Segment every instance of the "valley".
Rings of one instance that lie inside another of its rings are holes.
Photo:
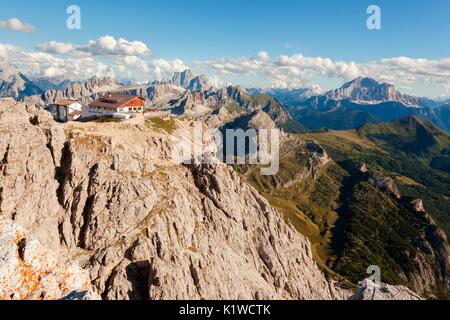
[[[283,147],[280,173],[270,178],[260,176],[253,168],[242,169],[247,180],[261,192],[274,207],[278,208],[293,225],[312,242],[313,252],[321,268],[329,274],[343,276],[354,283],[364,276],[366,266],[373,264],[381,266],[384,280],[390,283],[404,284],[427,295],[436,294],[447,298],[447,285],[440,286],[440,280],[430,280],[427,285],[421,285],[417,278],[424,276],[430,279],[434,277],[434,266],[442,266],[440,260],[428,259],[428,254],[420,253],[421,242],[425,241],[433,228],[440,227],[449,235],[450,228],[448,216],[450,210],[449,191],[450,177],[447,172],[434,169],[430,163],[450,146],[449,134],[417,118],[407,118],[385,124],[367,125],[359,130],[337,131],[292,135]],[[303,150],[302,141],[315,141],[324,147],[332,161],[321,167],[314,168]],[[414,207],[415,199],[419,199],[424,206],[426,214]],[[422,260],[428,261],[428,275],[423,274]],[[447,247],[447,237],[442,240]],[[418,255],[417,261],[410,258]],[[439,259],[447,259],[445,255]],[[438,272],[436,279],[441,277]]]

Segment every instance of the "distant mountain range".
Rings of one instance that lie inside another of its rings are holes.
[[[419,292],[427,291],[447,299],[450,286],[448,269],[450,265],[448,240],[443,231],[438,229],[437,225],[448,233],[450,229],[449,217],[450,149],[450,134],[426,121],[413,115],[389,122],[365,125],[357,130],[328,130],[289,136],[280,149],[280,171],[274,176],[261,176],[257,168],[250,166],[239,168],[241,174],[257,188],[292,224],[301,233],[308,236],[313,245],[313,255],[323,270],[332,275],[336,273],[356,281],[365,275],[367,265],[375,264],[383,270],[383,280],[389,283],[403,284]],[[314,154],[313,161],[307,154]]]
[[[58,76],[60,77],[44,77],[36,79],[33,80],[33,83],[37,86],[44,91],[53,90],[62,90],[66,88],[71,84],[77,82],[77,81],[68,80],[62,76]]]
[[[37,85],[20,72],[14,67],[6,63],[0,61],[0,98],[5,97],[11,97],[15,99],[21,99],[27,96],[43,93],[44,91]]]
[[[86,251],[87,272],[104,271],[92,285],[107,299],[127,298],[154,298],[147,289],[155,286],[156,292],[191,298],[218,298],[223,292],[210,279],[211,271],[218,276],[231,265],[232,271],[227,283],[232,293],[244,288],[240,282],[235,286],[234,275],[245,275],[245,279],[256,279],[254,283],[269,283],[258,291],[258,299],[279,284],[278,274],[287,275],[273,294],[296,299],[309,298],[293,285],[307,276],[310,282],[321,278],[316,262],[328,279],[354,285],[367,276],[367,266],[376,264],[383,272],[383,282],[407,286],[419,294],[434,298],[448,298],[450,293],[450,267],[448,237],[450,230],[450,132],[450,104],[440,105],[431,100],[402,94],[389,84],[381,84],[370,78],[358,78],[337,89],[323,94],[305,89],[246,89],[241,86],[214,88],[205,76],[194,74],[191,70],[175,73],[170,79],[145,83],[119,82],[109,77],[96,77],[83,81],[73,81],[62,78],[29,79],[13,67],[2,64],[0,94],[25,102],[17,103],[11,99],[0,99],[0,124],[6,133],[0,141],[4,169],[2,195],[15,197],[7,200],[4,215],[12,217],[47,245],[63,243],[71,252]],[[167,155],[173,151],[173,135],[192,129],[192,120],[200,120],[206,127],[220,129],[283,129],[279,147],[279,171],[270,177],[261,175],[260,165],[233,166],[233,170],[221,165],[176,165],[167,161]],[[99,119],[82,125],[57,123],[41,108],[61,99],[77,99],[84,105],[108,92],[120,92],[143,96],[146,101],[147,116],[140,125]],[[188,233],[187,239],[192,239],[192,222],[206,220],[215,224],[204,230],[200,228],[195,243],[183,241],[173,244],[168,227]],[[211,257],[209,248],[225,244],[230,255],[213,261],[205,267],[192,262],[199,255]],[[154,266],[143,262],[161,249],[167,259]],[[153,270],[160,276],[173,275],[174,282],[148,281]],[[18,187],[17,172],[37,172]],[[331,284],[324,278],[320,288],[328,298]],[[248,284],[248,297],[252,297],[256,288],[251,280]],[[22,245],[12,246],[10,257],[16,257]],[[94,215],[106,208],[108,212],[103,220]],[[233,230],[233,237],[222,236],[223,230]],[[181,257],[180,263],[174,264],[170,256]],[[304,290],[316,290],[310,283],[305,283]],[[295,230],[310,239],[297,238]],[[300,247],[305,256],[295,256]],[[111,234],[110,229],[127,231]],[[16,244],[11,236],[5,243]],[[112,258],[102,259],[106,251]],[[155,220],[162,213],[166,219]]]
[[[63,77],[49,78],[42,78],[31,80],[7,63],[0,63],[0,97],[11,97],[39,107],[43,107],[60,99],[68,98],[77,99],[84,103],[88,103],[107,91],[114,91],[141,95],[147,99],[147,107],[169,111],[178,114],[207,117],[216,126],[222,126],[224,119],[246,116],[250,113],[259,110],[265,111],[277,125],[287,131],[296,132],[325,128],[338,130],[355,129],[367,124],[390,121],[407,116],[415,116],[427,120],[445,130],[450,131],[450,105],[448,101],[440,103],[427,98],[401,94],[392,84],[380,83],[373,79],[359,77],[337,89],[321,94],[316,90],[302,88],[290,89],[273,88],[269,89],[252,88],[248,89],[239,86],[217,89],[212,86],[204,75],[197,75],[190,70],[175,73],[169,80],[154,81],[147,84],[121,83],[109,77],[94,77],[85,81],[73,81]]]
[[[209,83],[207,78],[203,75],[198,75],[194,74],[191,70],[186,70],[182,72],[175,72],[170,82],[171,84],[180,87],[184,88],[190,91],[205,91],[211,89],[212,85]]]
[[[386,83],[378,83],[375,79],[359,77],[347,83],[346,83],[340,88],[327,92],[324,96],[331,100],[349,100],[352,102],[362,104],[376,104],[386,102],[397,102],[408,106],[417,107],[438,107],[437,103],[427,98],[421,98],[403,94],[396,90],[393,85]]]
[[[288,106],[287,109],[295,119],[311,130],[326,128],[339,130],[354,129],[369,123],[385,122],[408,116],[416,116],[425,119],[446,130],[450,130],[450,106],[425,98],[416,97],[402,94],[389,84],[378,82],[370,78],[358,78],[345,84],[341,88],[327,92],[323,95],[318,95]]]
[[[261,95],[261,94],[270,96],[275,98],[285,106],[289,106],[296,105],[299,103],[303,102],[312,97],[320,93],[319,90],[316,90],[304,88],[295,88],[291,89],[279,88],[268,88],[264,89],[258,88],[249,88],[248,91],[253,95]]]

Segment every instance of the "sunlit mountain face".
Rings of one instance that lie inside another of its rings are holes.
[[[258,5],[237,0],[188,3],[181,1],[140,1],[104,3],[81,0],[74,4],[28,1],[0,2],[0,300],[299,300],[404,300],[449,299],[450,295],[450,62],[450,43],[444,41],[450,32],[450,2],[413,0],[406,6],[382,1],[371,6],[355,2],[301,2],[264,0]],[[187,303],[176,315],[210,315],[208,309],[190,309]]]

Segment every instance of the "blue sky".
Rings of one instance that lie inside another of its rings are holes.
[[[188,66],[210,75],[216,75],[224,81],[241,82],[245,85],[270,86],[277,82],[266,78],[269,71],[248,73],[243,72],[219,74],[216,67],[202,68],[202,60],[214,65],[217,59],[248,57],[256,57],[258,52],[265,51],[273,61],[283,55],[291,57],[298,54],[308,57],[328,58],[334,61],[356,62],[361,64],[393,57],[407,57],[413,59],[441,60],[450,57],[450,0],[398,0],[382,1],[348,0],[344,1],[328,0],[304,1],[298,0],[257,0],[220,0],[112,1],[90,1],[80,0],[66,1],[44,0],[37,1],[25,0],[10,1],[0,0],[0,22],[14,17],[34,26],[38,31],[32,33],[16,32],[6,29],[0,29],[0,43],[13,45],[28,53],[36,51],[36,45],[52,41],[82,45],[93,39],[107,35],[145,43],[151,51],[150,55],[141,58],[146,61],[150,59],[181,60]],[[448,84],[439,84],[438,78],[431,87],[427,79],[405,83],[395,79],[405,91],[415,91],[429,95],[445,94]],[[340,74],[319,74],[313,75],[307,74],[298,84],[315,82],[325,89],[347,80]],[[82,13],[82,30],[68,30],[65,26],[67,5],[78,4]],[[382,11],[382,30],[371,30],[366,29],[367,8],[371,4],[379,5]],[[95,57],[106,64],[109,57]],[[403,76],[403,71],[396,76]]]

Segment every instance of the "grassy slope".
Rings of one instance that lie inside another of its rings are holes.
[[[260,177],[257,169],[247,169],[246,175],[252,184],[263,193],[273,206],[277,207],[294,226],[311,240],[315,257],[321,267],[332,274],[336,271],[354,281],[364,278],[367,265],[376,264],[384,269],[384,280],[393,283],[403,283],[398,273],[412,269],[405,252],[415,255],[415,248],[409,244],[408,239],[416,236],[424,226],[423,217],[410,211],[406,203],[399,202],[391,196],[376,189],[366,182],[354,180],[344,164],[346,160],[361,161],[367,163],[370,169],[380,171],[384,174],[395,178],[404,197],[422,198],[428,211],[437,221],[439,226],[449,234],[450,224],[448,213],[450,212],[450,178],[448,174],[430,167],[431,160],[440,152],[444,154],[450,144],[448,135],[439,130],[413,122],[395,123],[388,125],[366,127],[358,131],[334,131],[297,135],[296,138],[302,140],[315,140],[324,146],[336,162],[328,165],[315,180],[310,179],[283,187],[285,183],[295,180],[296,175],[304,170],[307,165],[306,157],[292,145],[283,147],[280,173],[273,177]],[[410,149],[415,145],[422,148]],[[345,218],[351,212],[351,219]]]
[[[445,171],[435,169],[430,165],[437,156],[444,152],[450,145],[450,135],[434,126],[429,127],[427,122],[424,126],[415,122],[411,124],[395,121],[387,124],[369,125],[357,131],[353,130],[345,131],[331,131],[327,133],[322,133],[302,135],[302,139],[311,139],[316,140],[326,148],[334,160],[339,161],[350,159],[367,163],[370,167],[378,170],[396,179],[403,195],[423,199],[427,209],[436,220],[439,226],[445,230],[450,235],[450,223],[449,219],[450,207],[450,175]]]

